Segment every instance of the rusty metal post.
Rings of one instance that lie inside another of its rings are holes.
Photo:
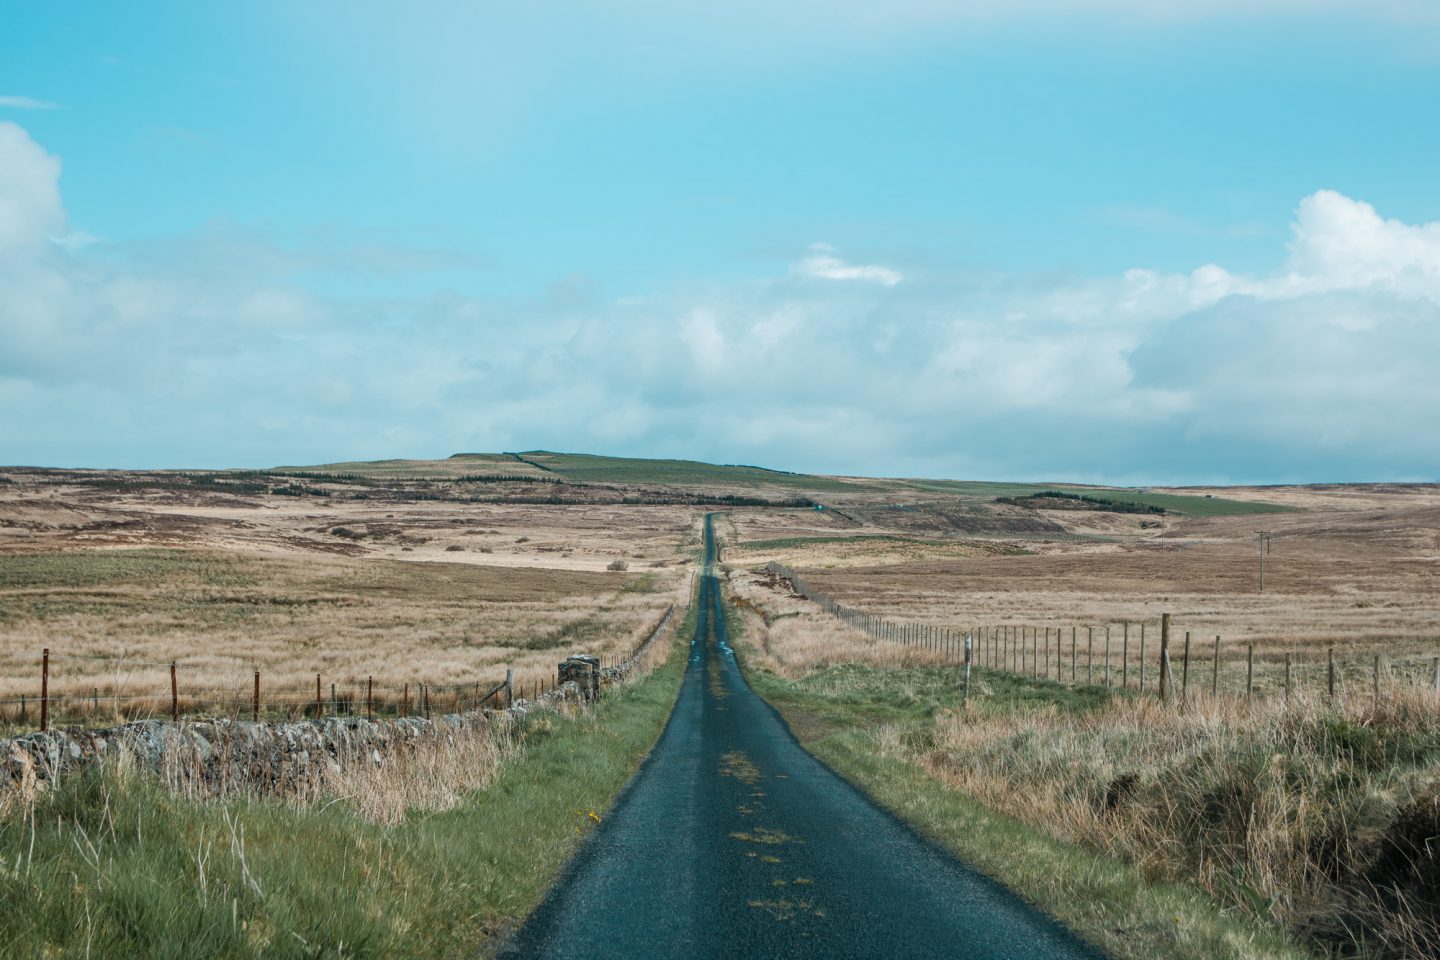
[[[260,673],[258,670],[254,672],[253,683],[252,714],[252,721],[259,723],[260,701]]]
[[[321,683],[321,676],[318,672],[316,675],[315,688],[316,718],[318,719],[323,716],[323,707]]]
[[[373,676],[367,676],[367,720],[373,720]]]
[[[1334,647],[1330,646],[1327,650],[1327,691],[1328,699],[1333,702],[1335,694],[1335,679]]]
[[[174,660],[169,665],[172,706],[171,712],[172,716],[172,722],[178,722],[178,694],[177,665]]]
[[[49,700],[48,696],[49,678],[49,648],[44,648],[42,652],[42,669],[41,710],[40,728],[42,732],[47,731],[49,726]]]

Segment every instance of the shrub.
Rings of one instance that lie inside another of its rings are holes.
[[[628,563],[624,560],[617,559],[608,564],[607,569],[608,571],[622,572],[628,570]]]

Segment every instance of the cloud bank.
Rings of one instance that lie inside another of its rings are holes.
[[[221,226],[159,246],[109,244],[71,232],[59,189],[60,162],[14,123],[0,123],[0,462],[78,465],[225,466],[539,447],[702,458],[837,472],[1161,482],[1232,480],[1434,479],[1440,472],[1440,377],[1440,224],[1411,225],[1384,218],[1366,203],[1323,189],[1298,203],[1290,245],[1271,274],[1245,277],[1210,263],[1183,274],[1138,269],[1098,279],[1011,275],[854,263],[840,251],[818,244],[772,275],[610,302],[594,283],[570,282],[522,301],[484,300],[443,290],[400,298],[319,293],[305,279],[318,254],[299,255],[259,233]],[[369,250],[364,259],[321,253],[336,269],[363,272],[381,260],[406,270],[407,254]]]
[[[36,99],[24,96],[12,95],[0,95],[0,108],[7,108],[25,110],[49,110],[58,109],[58,104],[48,101]]]

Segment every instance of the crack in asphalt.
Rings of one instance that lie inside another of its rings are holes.
[[[499,953],[504,957],[571,958],[639,958],[961,957],[979,960],[1100,957],[1056,921],[964,864],[880,808],[802,748],[775,711],[749,689],[736,662],[723,615],[711,518],[706,517],[706,560],[686,675],[666,728],[645,762],[536,911]]]

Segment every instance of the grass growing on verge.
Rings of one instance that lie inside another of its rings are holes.
[[[363,819],[344,799],[310,811],[275,802],[195,803],[170,795],[143,778],[107,771],[66,781],[30,810],[16,810],[0,824],[0,957],[441,957],[474,956],[532,907],[657,739],[678,691],[685,661],[678,642],[663,666],[636,684],[616,689],[596,710],[571,717],[536,713],[515,726],[523,747],[488,787],[443,813],[415,813],[390,828]]]
[[[880,803],[965,860],[1038,905],[1116,958],[1279,958],[1307,956],[1280,929],[1227,912],[1199,890],[1183,884],[1148,880],[1136,865],[1055,838],[944,783],[911,759],[929,752],[936,722],[944,718],[958,701],[959,670],[933,667],[886,668],[844,663],[792,681],[759,669],[747,672],[754,688],[782,712],[806,747]],[[1003,698],[1018,717],[1025,710],[1048,709],[1076,719],[1096,710],[1109,698],[1102,690],[1072,690],[1000,674],[987,678],[990,697]]]

